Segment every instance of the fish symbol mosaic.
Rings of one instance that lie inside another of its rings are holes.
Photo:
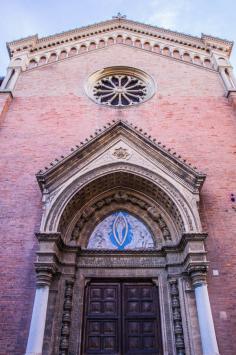
[[[133,249],[154,249],[154,243],[153,238],[149,230],[142,221],[133,215],[125,211],[117,211],[108,216],[97,225],[94,230],[89,240],[87,248],[90,249],[114,249],[118,250]]]

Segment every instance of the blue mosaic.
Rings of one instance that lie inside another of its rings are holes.
[[[133,249],[141,249],[154,248],[154,244],[152,236],[148,228],[145,226],[143,222],[136,217],[125,211],[116,211],[107,217],[96,226],[89,240],[87,248],[90,249],[114,249],[118,250]]]

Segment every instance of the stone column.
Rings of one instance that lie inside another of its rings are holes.
[[[206,279],[206,272],[196,270],[191,272],[192,283],[194,288],[196,301],[198,318],[202,345],[203,355],[219,355],[218,345],[217,343],[213,320],[209,298]]]
[[[37,275],[36,291],[35,296],[32,315],[29,334],[28,339],[26,353],[25,355],[42,355],[43,342],[46,319],[47,305],[48,304],[49,288],[51,281],[53,273],[53,268],[50,266],[42,266],[38,269],[36,269]]]

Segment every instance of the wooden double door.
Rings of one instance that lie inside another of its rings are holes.
[[[150,281],[131,281],[113,280],[109,281],[94,281],[87,285],[85,292],[85,306],[83,326],[83,345],[82,354],[87,355],[92,354],[127,355],[162,354],[160,320],[158,294],[158,288]]]

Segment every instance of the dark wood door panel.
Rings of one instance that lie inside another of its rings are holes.
[[[158,329],[158,322],[157,320],[159,315],[158,304],[158,295],[156,287],[151,283],[138,283],[123,283],[122,287],[123,311],[122,317],[123,323],[124,355],[161,354],[161,344]]]
[[[93,284],[88,288],[87,297],[87,316],[96,316],[101,317],[102,315],[107,316],[118,316],[120,312],[119,308],[120,298],[120,284]]]
[[[148,354],[162,355],[161,344],[161,339],[159,309],[157,288],[150,282],[128,282],[124,281],[111,282],[110,281],[92,282],[87,286],[85,294],[85,305],[83,341],[83,355],[143,355]]]
[[[120,283],[99,283],[95,282],[88,285],[85,294],[85,320],[84,318],[85,329],[83,333],[84,344],[83,347],[84,349],[83,354],[91,354],[96,355],[100,354],[115,355],[120,355],[119,345],[120,347],[120,317],[121,311],[120,307],[121,291],[121,287]]]
[[[102,320],[87,320],[86,335],[87,333],[86,340],[86,354],[104,354],[102,353],[110,354],[118,354],[118,336],[117,338],[118,332],[118,325],[116,320],[100,321]]]

